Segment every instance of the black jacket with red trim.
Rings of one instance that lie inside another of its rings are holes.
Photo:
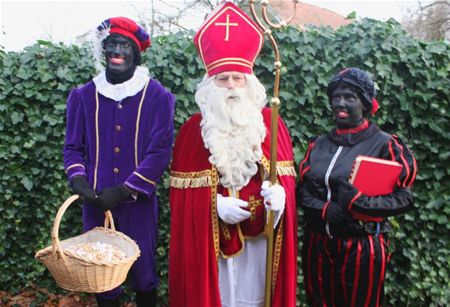
[[[298,188],[298,200],[305,213],[305,218],[308,226],[321,233],[326,233],[327,215],[330,206],[340,206],[349,212],[361,214],[378,221],[382,220],[380,232],[385,232],[389,231],[389,225],[385,222],[385,218],[403,213],[411,209],[413,204],[413,196],[410,188],[414,182],[417,171],[417,166],[414,156],[405,144],[397,136],[382,132],[376,124],[369,123],[368,127],[343,130],[332,129],[327,135],[323,135],[311,141],[307,152],[299,167],[300,181]],[[397,186],[393,193],[387,195],[370,197],[361,193],[355,188],[349,184],[344,188],[342,182],[346,183],[352,170],[353,162],[358,155],[362,155],[397,161],[404,166]],[[365,223],[352,217],[343,221],[332,223],[328,222],[329,232],[332,236],[345,237],[351,237],[376,232],[375,227],[367,227],[375,223]]]

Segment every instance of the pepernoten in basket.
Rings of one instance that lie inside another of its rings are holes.
[[[60,222],[63,215],[67,208],[80,197],[77,195],[73,195],[67,199],[59,209],[54,222],[52,233],[52,245],[36,252],[35,258],[39,260],[47,267],[57,283],[60,287],[71,291],[97,293],[104,292],[115,288],[124,282],[131,266],[140,255],[140,250],[136,243],[130,238],[124,234],[115,230],[113,219],[110,211],[105,212],[105,227],[97,227],[81,235],[60,241],[58,235]],[[90,259],[65,250],[70,246],[90,242],[98,242],[110,244],[124,252],[127,256],[123,259],[110,261]]]

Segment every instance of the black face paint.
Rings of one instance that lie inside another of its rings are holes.
[[[356,127],[362,124],[364,120],[363,109],[363,105],[357,93],[351,89],[347,87],[337,87],[333,92],[331,96],[331,106],[336,126],[341,129],[346,128],[351,128]]]
[[[106,63],[106,75],[108,82],[115,84],[120,83],[126,81],[132,77],[136,68],[134,52],[133,47],[131,40],[121,35],[117,34],[112,34],[105,40],[104,45],[104,51]]]

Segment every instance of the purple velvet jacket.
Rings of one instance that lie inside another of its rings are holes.
[[[116,101],[96,93],[96,87],[93,81],[71,91],[67,103],[67,117],[66,138],[64,148],[64,167],[69,179],[75,175],[86,175],[91,185],[97,191],[119,184],[124,183],[133,189],[148,196],[154,192],[161,176],[169,164],[173,140],[173,134],[174,96],[155,80],[150,79],[148,86],[133,96]]]
[[[116,207],[111,210],[116,224],[116,229],[124,233],[137,242],[142,253],[134,264],[129,277],[132,288],[137,291],[148,291],[154,289],[158,284],[155,259],[157,239],[157,225],[158,205],[155,190],[161,176],[169,164],[173,141],[174,96],[155,80],[150,79],[147,85],[133,95],[117,101],[97,93],[95,82],[91,81],[80,87],[72,90],[67,101],[67,114],[66,137],[63,153],[65,170],[69,179],[76,175],[85,175],[93,188],[98,192],[106,188],[124,183],[134,190],[139,192],[140,196]],[[104,211],[86,203],[83,207],[83,225],[85,231],[104,224]],[[101,295],[105,298],[115,298],[123,291],[119,287]]]

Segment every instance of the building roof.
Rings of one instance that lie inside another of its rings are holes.
[[[345,18],[345,17],[327,9],[321,8],[317,6],[305,3],[298,3],[296,15],[294,19],[290,24],[295,24],[303,26],[309,25],[324,26],[329,26],[335,29],[343,25],[349,24],[353,21]],[[293,11],[293,4],[291,0],[271,0],[270,3],[275,12],[279,14],[282,18],[286,20],[292,15]]]

